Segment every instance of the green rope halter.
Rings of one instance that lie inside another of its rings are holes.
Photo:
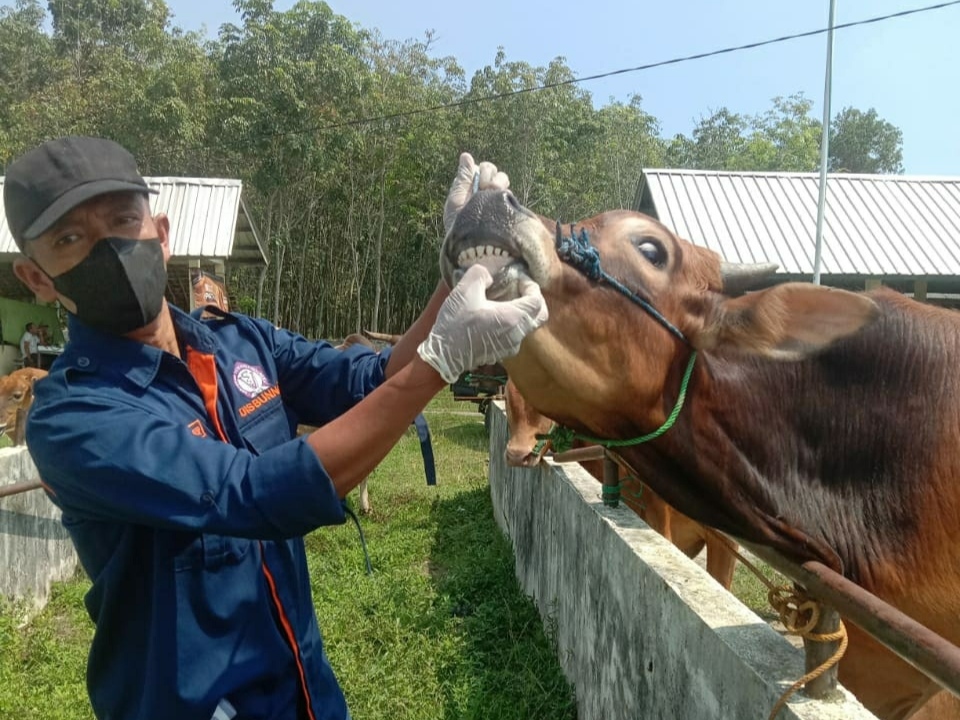
[[[550,441],[554,452],[561,453],[571,448],[575,438],[606,447],[621,447],[637,445],[656,439],[665,433],[675,424],[684,404],[688,385],[697,356],[697,352],[693,351],[690,356],[682,380],[678,397],[675,405],[663,424],[655,430],[642,436],[626,439],[602,439],[579,433],[569,428],[556,426],[548,433],[544,435],[537,435],[538,440]]]

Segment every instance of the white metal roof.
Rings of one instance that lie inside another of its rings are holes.
[[[642,211],[655,216],[680,236],[717,252],[731,262],[776,262],[780,266],[777,274],[812,275],[814,254],[819,178],[817,173],[730,172],[690,170],[647,169],[642,173],[636,206]],[[821,272],[826,275],[909,276],[960,276],[960,177],[932,177],[888,175],[828,174]]]
[[[265,262],[266,258],[255,229],[242,200],[242,181],[234,179],[192,178],[176,177],[145,177],[146,183],[160,193],[149,195],[153,213],[165,213],[170,221],[171,255],[175,258],[219,258],[239,262]],[[7,225],[4,210],[0,202],[0,254],[15,254],[18,250]],[[4,180],[0,176],[0,189]]]

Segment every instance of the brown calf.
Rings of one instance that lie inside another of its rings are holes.
[[[25,428],[22,422],[33,400],[33,386],[35,382],[48,374],[46,370],[27,367],[16,370],[0,379],[0,434],[6,434],[16,446],[23,443],[23,432]]]
[[[651,527],[692,559],[706,548],[706,569],[724,588],[730,590],[735,569],[737,545],[724,536],[710,531],[704,526],[672,508],[655,492],[621,467],[620,478],[623,502]],[[546,444],[536,453],[537,436],[549,432],[554,423],[527,404],[514,384],[508,380],[505,389],[506,414],[510,433],[505,453],[507,464],[517,467],[533,467],[540,462],[546,449]],[[596,460],[580,461],[581,466],[597,480],[603,481],[603,462]],[[573,444],[579,447],[586,445],[578,441]]]

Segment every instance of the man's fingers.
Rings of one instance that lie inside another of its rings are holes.
[[[479,189],[484,190],[504,190],[509,188],[509,179],[506,173],[499,171],[494,163],[486,162],[481,162],[479,166]]]
[[[477,306],[486,301],[486,288],[490,286],[493,282],[493,278],[488,269],[481,264],[477,263],[468,268],[456,286],[459,290],[469,306]]]
[[[518,289],[521,296],[531,295],[543,295],[540,287],[530,276],[523,272],[518,273]]]
[[[458,184],[467,181],[472,182],[473,178],[476,173],[478,168],[471,154],[464,151],[460,156],[456,180],[454,182]]]

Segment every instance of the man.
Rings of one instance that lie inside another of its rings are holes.
[[[393,349],[378,354],[359,346],[342,352],[240,314],[187,315],[164,301],[169,223],[164,215],[151,216],[145,186],[128,151],[105,139],[72,137],[44,143],[9,166],[3,190],[8,223],[22,253],[14,272],[43,301],[59,300],[70,313],[70,342],[45,381],[38,383],[26,439],[51,500],[58,505],[92,585],[85,604],[97,628],[88,661],[88,687],[94,712],[102,720],[321,720],[349,717],[345,701],[324,653],[312,602],[302,536],[316,527],[345,521],[341,499],[380,462],[428,401],[461,371],[516,353],[524,336],[547,319],[539,288],[531,285],[517,301],[495,304],[484,297],[491,275],[477,266],[451,292],[441,283],[422,315]],[[451,222],[472,191],[473,160],[465,153],[445,207],[445,223]],[[507,177],[487,163],[481,165],[481,186],[507,187]],[[295,437],[297,422],[320,427],[308,436]]]
[[[39,339],[36,326],[34,322],[28,322],[25,326],[25,330],[19,342],[19,347],[24,367],[39,367],[39,354],[38,350],[39,346]]]

